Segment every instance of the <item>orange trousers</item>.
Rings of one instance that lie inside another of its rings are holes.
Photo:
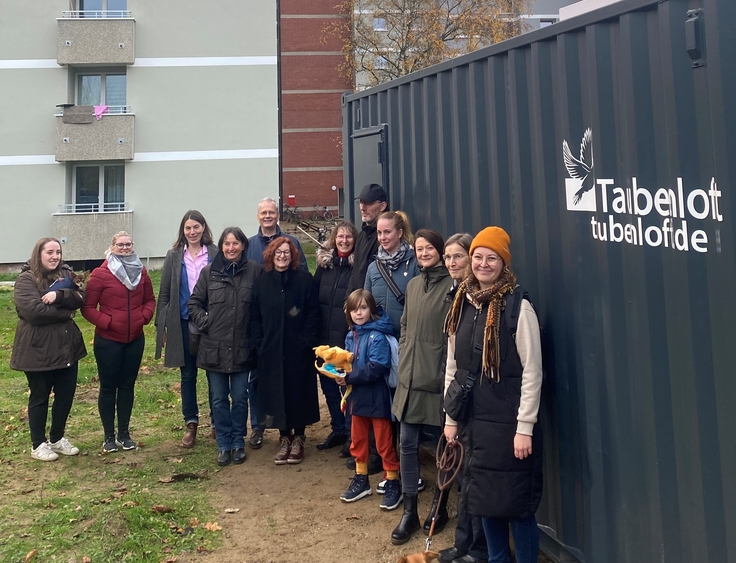
[[[384,471],[398,471],[400,466],[393,444],[393,437],[391,420],[383,418],[371,418],[353,415],[351,425],[351,435],[352,443],[350,449],[351,456],[355,457],[356,463],[369,463],[369,431],[372,425],[375,438],[376,448],[382,459]]]

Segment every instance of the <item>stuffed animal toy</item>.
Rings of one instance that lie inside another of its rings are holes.
[[[314,348],[315,354],[318,358],[323,360],[323,364],[319,365],[318,360],[315,360],[315,368],[322,374],[334,379],[337,377],[343,377],[352,371],[353,354],[337,346],[331,347],[327,345],[322,345]],[[346,400],[352,389],[352,385],[347,385],[341,401],[341,411],[346,412]]]

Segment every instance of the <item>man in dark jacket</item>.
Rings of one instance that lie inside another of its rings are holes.
[[[377,229],[376,225],[378,218],[388,207],[386,190],[378,184],[368,184],[363,187],[357,199],[359,200],[362,222],[362,229],[355,243],[353,272],[352,277],[348,286],[347,295],[356,289],[363,289],[367,270],[369,265],[373,260],[378,250]]]
[[[304,253],[298,240],[291,235],[282,232],[278,224],[278,204],[274,199],[267,197],[260,201],[258,205],[257,217],[259,224],[259,228],[258,233],[248,239],[249,244],[248,249],[247,258],[263,265],[263,252],[271,241],[280,236],[285,236],[292,240],[300,253],[300,265],[302,270],[308,271],[307,261]]]

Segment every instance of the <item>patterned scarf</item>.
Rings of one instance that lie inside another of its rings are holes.
[[[394,253],[389,255],[380,245],[376,257],[376,259],[381,261],[390,271],[395,271],[404,260],[406,254],[410,247],[408,243],[402,240],[402,242]]]
[[[114,275],[127,289],[131,291],[135,290],[141,279],[143,265],[135,252],[128,255],[121,255],[110,253],[107,258],[108,264],[108,268]]]
[[[466,299],[480,311],[484,305],[488,304],[488,311],[484,330],[482,364],[481,374],[499,383],[500,379],[500,363],[499,334],[501,315],[505,304],[504,297],[516,287],[516,275],[505,267],[501,276],[492,287],[485,290],[481,289],[477,281],[472,275],[463,281],[458,288],[452,305],[445,322],[445,330],[448,335],[456,335],[460,316],[464,300]]]

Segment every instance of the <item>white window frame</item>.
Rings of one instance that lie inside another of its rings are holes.
[[[77,213],[104,212],[119,212],[124,211],[126,206],[125,199],[126,184],[125,179],[125,161],[91,161],[87,162],[77,162],[73,165],[72,176],[71,196],[72,200],[72,212]],[[81,167],[97,167],[99,176],[98,199],[97,203],[77,203],[77,169]],[[119,202],[105,202],[105,180],[104,176],[105,168],[111,166],[122,166],[124,170],[123,189],[123,201]],[[78,205],[86,207],[81,210],[77,209]]]
[[[126,77],[125,100],[126,103],[122,106],[114,106],[119,107],[127,108],[127,69],[123,68],[118,69],[101,71],[97,72],[93,71],[82,71],[74,74],[74,84],[75,92],[74,96],[75,104],[80,105],[79,79],[83,76],[101,76],[100,93],[100,105],[106,105],[106,78],[110,75],[116,76],[123,75]],[[119,113],[126,113],[123,111]]]
[[[388,23],[386,17],[381,17],[373,16],[373,30],[379,32],[388,32]],[[382,22],[382,25],[379,23]]]

